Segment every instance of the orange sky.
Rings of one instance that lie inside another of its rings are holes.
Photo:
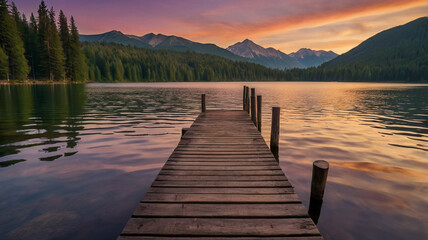
[[[428,0],[342,0],[338,1],[324,0],[298,0],[200,0],[129,0],[124,1],[108,0],[93,0],[89,1],[79,0],[46,0],[47,6],[53,6],[58,12],[60,8],[65,11],[67,15],[74,15],[81,33],[86,34],[100,33],[112,30],[119,30],[127,34],[142,35],[150,32],[181,36],[194,41],[212,43],[225,47],[248,38],[265,47],[273,47],[287,53],[293,52],[303,47],[315,49],[333,50],[338,53],[343,53],[354,47],[367,38],[385,29],[406,23],[417,18],[428,15]],[[36,11],[39,1],[31,0],[15,0],[17,6],[27,14]]]

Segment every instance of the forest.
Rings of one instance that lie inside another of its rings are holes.
[[[353,82],[428,82],[428,65],[422,66],[415,64],[400,64],[392,65],[384,64],[380,65],[361,63],[355,63],[339,66],[328,66],[322,65],[318,67],[314,67],[305,69],[296,69],[286,70],[284,78],[290,81],[330,81]]]
[[[246,62],[234,61],[213,55],[190,52],[182,52],[167,50],[153,50],[111,43],[89,43],[83,42],[83,51],[88,61],[89,73],[89,79],[99,82],[138,82],[142,81],[146,82],[161,81],[270,81],[278,81],[282,79],[284,75],[284,71],[278,70],[270,69],[260,65]]]
[[[15,80],[20,80],[33,79],[55,81],[74,81],[72,82],[85,81],[87,78],[87,70],[86,61],[83,54],[79,40],[79,34],[72,16],[69,22],[63,11],[59,12],[58,22],[53,8],[48,9],[44,1],[40,2],[36,18],[33,13],[28,20],[25,14],[21,14],[13,2],[9,5],[7,0],[0,0],[0,79]]]

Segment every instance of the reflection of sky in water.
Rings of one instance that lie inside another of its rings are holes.
[[[62,86],[0,86],[0,210],[0,239],[115,239],[135,207],[178,142],[182,127],[188,127],[200,111],[200,93],[207,93],[207,108],[242,109],[242,83],[154,83],[150,84],[97,84]],[[270,106],[277,105],[282,107],[280,150],[281,165],[307,208],[308,205],[312,162],[317,159],[327,159],[331,165],[319,227],[327,239],[422,239],[428,236],[428,176],[428,87],[402,84],[325,83],[254,83],[257,93],[263,95],[263,136],[268,142],[270,130]]]

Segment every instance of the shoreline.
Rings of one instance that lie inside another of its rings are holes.
[[[94,81],[80,82],[56,81],[44,81],[40,80],[30,81],[14,81],[0,80],[0,85],[51,85],[74,84],[90,84],[94,83],[105,84],[130,83],[214,83],[237,82],[263,82],[268,83],[291,82],[310,82],[339,83],[389,83],[420,84],[428,84],[428,81],[417,82],[399,81],[191,81],[187,82],[167,81],[147,82],[141,81],[143,82],[98,82]]]
[[[0,80],[0,85],[51,85],[70,84],[80,84],[93,83],[91,82],[75,82],[57,81],[42,81],[38,80],[32,81],[14,81]]]

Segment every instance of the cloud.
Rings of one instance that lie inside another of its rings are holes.
[[[260,9],[252,9],[247,11],[249,15],[255,15],[256,21],[252,20],[247,17],[243,17],[237,21],[227,21],[228,15],[223,19],[208,17],[204,13],[184,19],[184,23],[196,31],[189,35],[195,38],[201,38],[211,36],[216,33],[218,38],[222,40],[227,40],[238,36],[245,37],[250,35],[254,37],[264,34],[280,30],[291,29],[304,26],[317,25],[329,22],[333,22],[355,16],[393,9],[417,5],[426,4],[425,0],[411,0],[407,1],[395,0],[371,1],[341,1],[333,4],[331,1],[324,0],[314,4],[307,0],[301,0],[299,4],[284,1],[275,7],[285,11],[280,15],[277,11],[273,11],[269,16],[266,9],[270,9],[269,1],[264,3],[265,7],[260,4]],[[229,14],[241,15],[242,10],[237,10]],[[260,11],[266,14],[260,14],[254,14],[254,11]],[[288,8],[296,9],[295,13],[288,10]],[[236,10],[240,6],[235,6]]]
[[[397,21],[404,20],[408,21],[425,15],[428,4],[427,0],[344,0],[340,1],[324,0],[313,1],[309,0],[165,0],[131,0],[127,1],[101,0],[86,1],[82,0],[67,1],[63,0],[47,0],[47,4],[58,10],[63,9],[67,15],[74,15],[81,33],[90,34],[105,32],[114,29],[133,35],[143,35],[150,32],[182,36],[195,41],[214,43],[224,47],[247,38],[272,46],[284,51],[294,51],[301,47],[316,47],[329,46],[327,41],[341,45],[331,49],[341,52],[348,50],[354,46],[342,44],[346,43],[353,44],[364,40],[376,31],[385,29],[404,22]],[[382,17],[395,12],[403,12],[416,7],[423,8],[425,12],[421,11],[412,13],[389,22],[385,21]],[[32,11],[36,12],[38,3],[32,0],[16,0],[19,9],[23,9],[27,15]],[[286,42],[291,33],[300,38],[300,42],[311,44],[297,46],[292,42]]]

